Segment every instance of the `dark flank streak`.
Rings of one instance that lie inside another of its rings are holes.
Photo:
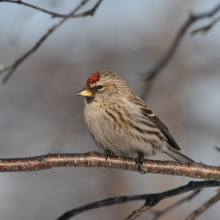
[[[118,114],[120,119],[122,122],[123,123],[127,124],[126,120],[124,119],[121,113],[122,112],[120,112],[116,109],[113,110]]]
[[[139,136],[137,134],[135,137],[140,143],[141,140]]]
[[[157,128],[157,126],[153,123],[148,122],[146,119],[144,120],[137,120],[137,122],[148,126],[153,128]]]
[[[131,123],[129,125],[139,132],[141,133],[145,133],[146,132],[135,125]]]
[[[116,123],[120,126],[120,125],[115,117],[114,115],[113,117],[113,113],[112,115],[107,109],[105,110],[108,115],[112,118],[113,118]]]
[[[145,108],[148,108],[146,104],[141,100],[137,99],[131,99],[129,100],[138,106]]]
[[[161,136],[159,131],[157,131],[143,130],[137,126],[133,124],[130,122],[129,121],[129,125],[133,128],[139,132],[143,134],[145,134],[143,133],[155,135],[161,140],[163,140],[162,134]]]
[[[158,150],[156,151],[160,150],[160,146],[162,145],[158,145],[157,143],[157,146],[154,142],[154,141],[151,142],[152,148],[154,150]],[[153,151],[153,152],[154,152],[155,151]],[[155,155],[155,154],[154,153],[154,155]]]
[[[139,132],[143,134],[150,134],[155,135],[157,136],[159,140],[164,140],[164,138],[160,133],[160,131],[154,131],[146,130],[148,129],[143,130],[139,127],[135,125],[129,120],[126,121],[123,117],[120,112],[115,109],[113,110],[118,114],[120,119],[124,125],[129,125],[127,126],[131,127]],[[110,115],[116,122],[117,123],[120,127],[120,123],[118,124],[117,119],[110,113],[106,110],[106,113]],[[157,126],[155,125],[150,124],[149,128],[150,127],[157,128]],[[141,121],[143,123],[146,125],[148,125],[147,121],[146,123]],[[130,134],[132,134],[132,137],[133,135],[131,131]]]
[[[140,138],[144,141],[142,142],[149,143],[150,143],[150,140],[145,139],[147,138],[142,137]]]
[[[132,132],[129,132],[129,134],[134,140],[134,136]]]
[[[131,115],[128,113],[127,108],[123,107],[124,114],[129,118],[131,118]],[[131,108],[130,110],[132,110]]]
[[[152,148],[153,155],[155,155],[157,151],[158,152],[160,149],[161,144],[158,144],[156,145],[157,142],[154,140],[149,140],[143,137],[141,137],[142,141],[146,143],[151,144]]]

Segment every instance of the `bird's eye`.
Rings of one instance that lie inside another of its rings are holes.
[[[101,89],[102,89],[102,86],[100,85],[96,88]]]

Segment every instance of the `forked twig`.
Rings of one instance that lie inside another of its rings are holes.
[[[38,10],[47,14],[52,15],[52,18],[58,18],[56,17],[63,18],[67,18],[65,17],[72,18],[85,17],[86,15],[90,15],[92,16],[94,12],[101,2],[102,1],[98,1],[98,3],[96,4],[94,8],[82,13],[69,15],[70,14],[62,14],[50,11],[39,7],[25,2],[20,0],[15,1],[11,0],[0,0],[0,2],[3,2],[14,3],[22,5]]]
[[[46,39],[58,28],[66,21],[78,11],[82,6],[86,4],[89,0],[84,0],[67,16],[66,16],[56,24],[51,27],[40,39],[34,46],[34,47],[27,52],[21,57],[17,60],[10,66],[5,68],[2,68],[2,70],[0,70],[0,74],[4,72],[7,72],[6,76],[3,79],[3,83],[6,83],[11,76],[20,64],[28,57],[37,50]],[[102,0],[99,0],[93,8],[83,13],[82,13],[80,17],[84,17],[89,15],[93,15],[95,11],[98,7],[100,4]]]
[[[216,195],[208,201],[203,205],[196,210],[185,219],[187,220],[193,220],[195,219],[201,214],[214,204],[220,200],[220,192],[218,192],[217,195]]]
[[[147,93],[146,90],[146,86],[143,88],[145,88],[141,96],[143,100],[145,100],[152,84],[151,82],[155,77],[168,63],[173,56],[177,49],[181,41],[188,30],[196,21],[206,18],[210,18],[220,10],[220,4],[216,5],[213,9],[203,13],[197,14],[190,13],[189,17],[188,18],[184,23],[177,33],[169,48],[164,52],[159,59],[153,66],[153,67],[148,70],[144,75],[145,83],[147,86]],[[213,26],[216,22],[215,22],[211,25]],[[207,31],[211,29],[210,27]]]
[[[215,187],[220,185],[220,182],[216,181],[192,181],[187,184],[171,190],[166,191],[161,193],[151,194],[146,194],[129,196],[125,196],[110,198],[91,203],[74,209],[64,213],[64,214],[60,216],[57,220],[67,220],[83,212],[99,208],[118,204],[122,204],[128,202],[134,201],[145,200],[145,204],[140,209],[133,213],[127,219],[134,219],[134,217],[138,217],[138,216],[141,212],[145,211],[145,206],[147,211],[149,208],[154,206],[160,202],[162,200],[171,197],[184,193],[194,190],[204,188],[211,187]]]
[[[160,217],[168,212],[169,212],[178,206],[179,206],[184,203],[184,202],[189,201],[195,197],[201,190],[202,189],[197,189],[199,190],[196,190],[189,195],[181,199],[170,206],[160,211],[152,211],[155,215],[155,217],[151,220],[158,220]]]
[[[194,30],[190,33],[191,36],[196,34],[200,32],[203,32],[201,33],[206,34],[219,20],[220,22],[220,17],[219,17],[213,21],[208,25],[204,26],[200,28],[198,28]]]
[[[148,205],[144,205],[142,206],[138,209],[139,210],[133,211],[133,213],[128,216],[125,220],[133,220],[138,217],[146,211],[150,209],[152,207]]]

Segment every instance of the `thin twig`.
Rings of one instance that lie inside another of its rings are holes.
[[[159,59],[153,66],[153,67],[144,74],[143,73],[144,76],[146,85],[148,85],[148,91],[144,90],[142,95],[141,97],[145,100],[147,96],[151,84],[148,82],[151,82],[155,77],[165,66],[170,60],[173,56],[177,49],[181,41],[189,28],[197,21],[201,19],[207,18],[211,17],[220,10],[220,4],[219,4],[213,8],[214,9],[208,11],[208,12],[197,14],[190,13],[189,17],[184,23],[177,33],[169,48],[164,52]]]
[[[151,211],[155,214],[155,217],[151,220],[157,220],[163,215],[184,203],[184,202],[189,201],[197,195],[198,195],[198,193],[202,190],[200,189],[199,189],[195,191],[191,194],[183,198],[170,206],[166,208],[161,211],[153,211],[155,210]]]
[[[144,205],[142,206],[138,209],[139,210],[133,211],[133,213],[128,216],[125,220],[133,220],[138,217],[146,211],[150,209],[152,207],[148,205]]]
[[[204,26],[200,28],[198,28],[194,30],[190,33],[191,36],[196,34],[200,32],[203,32],[201,33],[206,34],[219,20],[220,22],[220,17],[219,17],[213,21],[208,25]]]
[[[146,201],[144,205],[144,206],[148,206],[152,207],[159,203],[161,200],[178,195],[184,193],[194,190],[203,188],[220,186],[220,182],[218,181],[192,181],[187,184],[183,186],[181,186],[177,188],[160,193],[152,194],[146,194],[129,196],[125,196],[110,198],[102,200],[82,206],[69,211],[65,213],[56,220],[66,220],[79,214],[83,212],[107,206],[126,203],[127,202],[135,201],[144,200]]]
[[[3,83],[6,83],[13,73],[22,62],[39,48],[44,41],[58,28],[66,21],[78,11],[82,6],[86,4],[89,0],[84,0],[67,16],[65,17],[60,21],[56,24],[51,27],[40,39],[34,46],[33,48],[24,54],[24,55],[14,62],[14,64],[10,66],[5,68],[1,71],[0,70],[0,74],[7,71],[7,73],[5,77],[3,79]],[[84,17],[89,15],[93,15],[95,11],[98,7],[100,4],[102,0],[99,0],[95,6],[91,9],[81,14],[81,17]]]
[[[40,11],[51,15],[54,17],[67,17],[68,15],[61,14],[57,13],[41,8],[28,3],[22,2],[24,1],[17,0],[19,1],[5,0],[0,0],[0,2],[16,3],[17,4],[26,6]],[[73,14],[72,16],[74,16]]]
[[[20,0],[15,1],[11,0],[0,0],[0,2],[3,2],[14,3],[26,6],[32,8],[36,10],[38,10],[47,14],[52,15],[52,18],[68,18],[66,17],[71,18],[84,17],[88,15],[91,15],[92,16],[97,7],[98,7],[101,2],[101,0],[98,1],[98,2],[94,8],[87,11],[83,13],[68,15],[70,14],[62,14],[50,11],[39,7],[22,1]],[[93,13],[92,12],[93,10]]]
[[[33,171],[49,169],[57,167],[104,167],[117,169],[128,170],[143,173],[141,174],[149,173],[153,173],[170,175],[183,176],[200,179],[220,180],[220,167],[211,166],[200,163],[189,164],[172,161],[146,160],[143,161],[143,165],[139,167],[136,165],[135,158],[122,157],[112,156],[106,160],[106,155],[102,154],[98,152],[92,151],[92,152],[81,154],[49,154],[35,157],[6,159],[0,159],[0,172],[10,172]]]
[[[196,218],[210,207],[220,200],[220,192],[212,198],[199,208],[196,210],[185,219],[187,220],[192,220],[196,219]]]

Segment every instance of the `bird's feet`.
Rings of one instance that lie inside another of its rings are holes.
[[[113,155],[114,157],[114,154],[111,150],[107,149],[105,150],[106,162],[109,156],[110,159]]]
[[[137,153],[138,155],[135,159],[136,165],[138,165],[138,170],[140,170],[140,166],[143,165],[144,155],[145,154],[141,151],[138,151]]]

